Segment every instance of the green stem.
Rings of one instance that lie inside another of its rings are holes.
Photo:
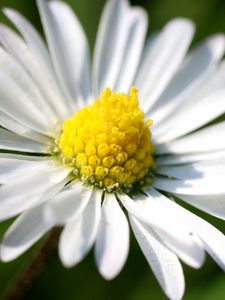
[[[50,260],[56,249],[58,244],[59,236],[62,228],[54,228],[45,242],[42,246],[39,251],[34,257],[27,267],[20,273],[18,277],[14,282],[13,286],[10,287],[3,298],[5,300],[21,300],[25,298],[27,294],[46,266]]]

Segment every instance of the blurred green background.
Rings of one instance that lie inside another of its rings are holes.
[[[77,266],[68,270],[63,267],[59,261],[57,251],[50,262],[27,295],[26,299],[70,300],[74,299],[81,300],[87,300],[91,299],[106,300],[115,299],[120,300],[143,300],[148,299],[157,300],[166,299],[159,287],[134,238],[132,236],[130,253],[127,264],[122,272],[116,279],[111,282],[107,282],[101,278],[96,269],[92,251],[86,259]],[[175,17],[180,16],[186,17],[191,19],[197,24],[197,31],[193,44],[211,34],[219,32],[225,32],[225,0],[133,0],[132,3],[143,6],[149,14],[150,18],[149,32],[159,30],[166,22]],[[202,269],[198,270],[194,270],[184,266],[186,281],[186,287],[185,300],[225,300],[225,275],[208,256],[206,263]],[[93,48],[98,22],[102,8],[104,4],[105,0],[66,0],[74,9],[81,21],[89,39],[91,48]],[[15,261],[7,264],[0,263],[0,299],[3,299],[4,292],[12,286],[14,281],[23,269],[29,262],[36,251],[40,247],[41,241],[23,256]],[[25,15],[42,32],[41,26],[35,2],[34,0],[0,0],[0,8],[7,7],[11,7],[15,8]],[[224,223],[197,211],[197,213],[213,223],[225,233]],[[11,222],[0,223],[0,239],[10,223]],[[9,24],[6,18],[1,13],[0,18],[1,22]]]

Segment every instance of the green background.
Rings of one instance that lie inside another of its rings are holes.
[[[116,279],[110,282],[103,280],[98,273],[96,269],[92,252],[77,266],[69,270],[64,268],[59,261],[57,253],[53,256],[49,264],[44,270],[27,295],[25,299],[44,299],[55,300],[68,299],[87,300],[92,299],[105,300],[116,299],[143,300],[148,299],[157,300],[166,299],[156,281],[137,244],[132,236],[131,243],[131,247],[128,261],[124,269]],[[197,32],[193,43],[197,42],[209,35],[219,32],[225,32],[225,0],[146,0],[134,1],[131,3],[140,5],[147,9],[150,17],[149,32],[153,32],[160,29],[166,22],[175,17],[180,16],[186,17],[191,19],[197,24]],[[225,300],[225,275],[208,256],[205,264],[200,270],[194,270],[184,266],[186,281],[186,287],[185,300]],[[104,4],[104,0],[67,0],[66,2],[70,4],[76,12],[82,23],[89,39],[91,48],[93,48],[98,22],[102,8]],[[43,241],[41,241],[23,256],[15,261],[7,264],[0,263],[0,299],[2,299],[6,291],[10,288],[17,277],[28,263]],[[11,7],[15,8],[24,14],[42,33],[42,30],[36,6],[34,0],[0,0],[0,8],[7,7]],[[210,221],[225,233],[224,223],[197,211],[197,213]],[[0,238],[8,226],[12,222],[5,222],[0,225]],[[9,24],[6,18],[1,13],[0,18],[1,22]]]

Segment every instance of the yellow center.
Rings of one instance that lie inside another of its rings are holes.
[[[123,189],[130,189],[137,184],[142,184],[148,176],[149,170],[153,167],[154,163],[152,158],[153,148],[151,141],[151,133],[149,128],[152,124],[151,120],[144,121],[144,113],[139,107],[137,89],[131,88],[129,95],[113,92],[107,87],[102,93],[100,99],[96,99],[93,104],[85,107],[73,116],[64,122],[62,133],[59,139],[58,146],[60,154],[60,159],[65,163],[72,167],[74,176],[86,182],[109,191]]]

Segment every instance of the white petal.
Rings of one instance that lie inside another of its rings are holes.
[[[42,156],[40,156],[34,155],[36,156],[30,155],[26,155],[19,153],[21,154],[7,153],[0,153],[0,159],[7,159],[5,158],[10,159],[22,160],[31,161],[41,161],[46,160],[46,157]]]
[[[71,183],[67,188],[66,186],[64,190],[49,201],[48,202],[45,209],[45,218],[48,223],[52,225],[60,225],[77,217],[83,211],[86,206],[92,195],[92,188],[86,188],[80,183]]]
[[[102,192],[94,192],[94,197],[90,200],[82,213],[76,218],[73,221],[66,224],[64,229],[60,238],[59,251],[59,255],[65,267],[71,267],[80,262],[90,249],[92,247],[97,235],[97,232],[100,219],[101,207],[101,200]]]
[[[147,27],[148,21],[147,16],[145,11],[140,8],[132,8],[129,14],[128,23],[129,21],[129,27],[127,35],[126,45],[124,49],[122,64],[117,79],[115,90],[120,91],[127,93],[132,84],[135,75],[138,67],[144,44]]]
[[[154,138],[156,143],[169,142],[197,129],[208,123],[221,115],[225,112],[225,103],[224,99],[225,95],[225,88],[217,90],[214,92],[210,91],[203,99],[199,99],[194,103],[189,103],[189,107],[184,110],[184,104],[182,107],[183,112],[181,114],[177,109],[176,113],[176,117],[174,117],[173,124],[170,122],[164,121],[164,123],[167,123],[167,128],[164,127],[164,132],[157,133],[153,132]],[[177,126],[178,123],[181,126]],[[173,125],[170,127],[171,123]]]
[[[199,236],[203,244],[205,249],[219,265],[225,271],[225,236],[218,230],[210,224],[197,216],[188,211],[174,202],[170,200],[164,196],[151,189],[150,193],[153,193],[154,195],[158,194],[158,197],[154,200],[165,205],[176,214],[180,216],[185,222],[189,222],[189,224],[192,228],[193,232]]]
[[[19,31],[29,46],[35,54],[36,56],[40,58],[40,60],[44,61],[46,65],[50,68],[51,68],[51,63],[49,57],[48,51],[40,35],[33,25],[19,13],[15,10],[7,8],[8,9],[3,9],[5,14],[16,27]]]
[[[152,116],[158,122],[153,130],[154,138],[157,143],[167,142],[180,137],[201,127],[223,114],[225,110],[224,100],[225,90],[224,86],[225,84],[224,76],[225,72],[225,63],[223,62],[215,72],[211,72],[210,76],[195,88],[194,93],[187,94],[176,106],[176,101],[168,104],[168,107],[172,110],[168,110],[168,114],[164,115],[164,119],[161,118],[162,115],[159,109],[158,114]],[[180,123],[180,127],[176,125]],[[201,113],[201,118],[198,117]]]
[[[31,129],[15,120],[6,114],[4,112],[0,111],[0,125],[5,128],[17,134],[28,138],[32,140],[46,144],[47,144],[52,140],[48,137],[43,135],[32,130]]]
[[[128,49],[126,49],[128,40],[127,40],[131,32],[130,32],[133,21],[134,23],[135,14],[129,6],[128,0],[117,0],[113,1],[107,1],[104,9],[102,15],[98,31],[94,54],[93,77],[94,85],[94,89],[98,97],[101,91],[107,87],[114,89],[117,80],[120,72],[120,67],[124,60],[126,54],[124,51]]]
[[[78,100],[80,96],[83,100],[89,98],[90,94],[89,63],[89,52],[86,37],[81,25],[71,9],[64,3],[60,1],[55,1],[47,2],[44,0],[38,0],[37,2],[48,42],[56,72],[62,87],[64,91],[69,98],[69,100]],[[77,103],[71,101],[71,107],[74,108]]]
[[[119,205],[116,200],[114,195],[110,194],[106,194],[102,209],[101,219],[100,221],[96,244],[95,251],[96,260],[99,271],[105,279],[110,280],[117,276],[122,269],[126,261],[128,255],[129,247],[129,228],[127,220]]]
[[[194,163],[186,165],[176,166],[172,166],[158,167],[157,169],[157,173],[178,179],[188,180],[203,179],[213,179],[211,180],[221,177],[225,177],[225,162],[221,159],[217,161],[213,160],[208,162],[197,163]]]
[[[0,196],[1,200],[0,205],[0,219],[4,220],[16,215],[23,211],[41,203],[47,200],[51,197],[55,195],[65,185],[65,181],[66,177],[70,171],[69,169],[61,168],[46,167],[41,170],[37,170],[30,174],[26,174],[16,179],[11,181],[7,184],[2,186],[0,189]]]
[[[202,196],[182,195],[176,195],[180,198],[191,205],[198,208],[203,211],[207,212],[207,213],[212,215],[218,218],[225,220],[225,196],[219,197],[207,196],[207,195],[203,197]]]
[[[11,57],[0,47],[0,86],[1,106],[1,110],[16,120],[17,120],[26,125],[30,128],[42,133],[51,135],[52,130],[55,126],[55,120],[53,116],[49,115],[47,109],[44,105],[43,99],[35,85],[26,73],[18,63]],[[45,108],[43,111],[43,107]]]
[[[160,33],[158,32],[154,32],[149,36],[147,38],[144,47],[143,51],[139,65],[138,71],[139,73],[137,75],[139,76],[141,74],[139,74],[142,69],[143,71],[148,63],[149,54],[154,46],[158,38]]]
[[[190,153],[210,151],[216,151],[220,150],[225,149],[225,139],[220,137],[224,135],[225,129],[225,122],[220,122],[220,123],[207,127],[184,137],[171,142],[162,144],[157,146],[157,154],[176,153],[176,154],[185,153]]]
[[[49,168],[49,165],[50,161],[46,161],[46,157],[45,160],[43,157],[43,161],[37,160],[32,161],[30,160],[26,160],[26,158],[21,157],[20,159],[16,158],[14,158],[0,157],[0,184],[4,184],[8,183],[13,180],[15,180],[20,177],[26,174],[34,172],[41,172],[47,168]]]
[[[215,195],[220,196],[225,196],[225,189],[224,182],[223,178],[217,178],[213,180],[211,179],[205,179],[187,180],[183,180],[167,178],[155,178],[153,182],[153,186],[158,189],[161,190],[174,194],[179,195],[192,195],[207,196],[205,195],[211,196]]]
[[[3,46],[7,51],[7,53],[11,56],[20,64],[24,67],[24,66],[21,62],[20,55],[24,58],[26,58],[26,62],[30,64],[29,57],[29,53],[30,55],[28,45],[23,42],[22,38],[18,36],[15,32],[8,27],[2,24],[0,24],[0,41]],[[45,100],[45,99],[41,97],[42,104],[44,103],[46,107],[46,111],[49,115],[51,113],[55,118],[54,112],[49,108],[48,104]],[[37,89],[36,84],[34,88],[36,95],[40,96],[39,90]],[[34,81],[30,80],[30,86],[32,87],[33,82]],[[15,50],[17,55],[15,55],[14,56]],[[19,78],[19,83],[21,84]]]
[[[142,195],[138,195],[137,198],[139,200],[131,200],[128,196],[120,196],[122,202],[130,214],[134,216],[138,219],[148,227],[153,227],[155,231],[162,241],[181,259],[187,264],[195,268],[199,268],[202,264],[204,260],[204,253],[201,247],[195,243],[191,235],[191,230],[189,225],[184,223],[182,219],[178,215],[174,214],[164,206],[152,200],[150,196],[148,197]]]
[[[3,239],[0,249],[0,259],[5,262],[13,260],[19,256],[23,253],[29,248],[39,239],[50,229],[46,224],[43,219],[42,213],[43,205],[34,208],[24,213],[16,219],[16,220],[10,227],[6,233]]]
[[[198,229],[196,229],[197,232],[203,243],[206,250],[209,254],[225,272],[225,236],[218,230],[210,224],[200,219],[196,223],[196,228],[198,225]]]
[[[224,61],[220,61],[213,72],[211,72],[211,74],[205,82],[203,82],[203,84],[196,94],[194,95],[197,96],[203,97],[205,96],[211,92],[215,92],[220,89],[223,88],[224,88],[225,78],[224,80],[225,68],[225,61],[223,60]],[[221,58],[224,54],[225,42],[225,36],[223,35],[221,36],[217,37],[221,39],[221,43],[223,43],[223,49],[221,54]],[[184,104],[187,105],[187,102]],[[219,45],[217,45],[218,47],[219,49]],[[191,101],[193,101],[192,98]]]
[[[141,105],[146,113],[163,91],[173,76],[183,59],[191,41],[194,31],[194,25],[189,21],[185,19],[179,19],[175,19],[168,23],[163,30],[158,36],[150,52],[149,51],[148,61],[144,67],[139,70],[135,84],[137,86],[140,88],[140,100],[142,98]]]
[[[183,164],[190,163],[205,161],[212,161],[215,159],[219,159],[223,160],[225,159],[225,155],[224,150],[220,150],[222,151],[216,151],[210,152],[212,151],[206,152],[190,153],[186,154],[168,155],[160,157],[157,159],[156,160],[156,165],[158,166],[177,165]]]
[[[9,131],[2,128],[0,128],[0,149],[9,150],[21,151],[25,152],[38,153],[48,153],[48,151],[47,147],[40,143],[21,136],[15,134]]]
[[[174,112],[179,105],[188,104],[190,107],[190,102],[195,98],[192,105],[196,104],[196,99],[203,98],[202,90],[205,90],[205,86],[208,86],[208,82],[214,81],[218,87],[218,77],[220,76],[215,69],[224,52],[225,42],[223,35],[217,35],[209,38],[191,52],[173,78],[170,83],[161,96],[149,112],[149,117],[151,116],[155,120],[154,127],[154,133],[160,138],[166,129],[168,127],[164,125],[165,121],[172,120],[174,117]],[[217,80],[213,80],[215,76],[217,76]],[[222,70],[218,73],[225,73]]]
[[[1,24],[0,27],[0,40],[1,42],[7,50],[23,67],[26,70],[41,92],[46,105],[50,110],[52,115],[56,116],[62,119],[68,116],[69,111],[65,100],[62,95],[62,94],[57,85],[56,79],[52,69],[50,65],[46,64],[46,60],[41,56],[36,54],[30,45],[25,43],[15,32],[6,26]]]
[[[180,263],[175,254],[168,250],[160,241],[155,234],[153,230],[146,230],[143,224],[142,224],[133,217],[131,215],[130,219],[131,225],[137,240],[144,254],[156,277],[160,285],[169,299],[178,300],[182,298],[184,291],[185,285],[183,272],[182,267]]]
[[[4,12],[6,15],[16,27],[21,34],[25,40],[34,56],[37,58],[42,69],[49,78],[51,82],[51,90],[52,96],[57,102],[57,106],[60,103],[61,114],[62,113],[68,114],[68,105],[66,105],[65,97],[62,92],[58,86],[56,78],[48,51],[40,35],[33,25],[26,19],[20,14],[16,11],[11,9],[4,9]]]

